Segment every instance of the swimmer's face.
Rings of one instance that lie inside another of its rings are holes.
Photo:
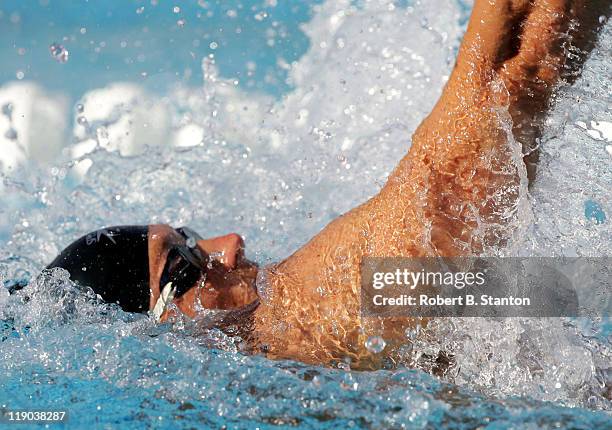
[[[194,305],[197,301],[198,291],[200,296],[199,301],[205,309],[235,309],[248,305],[257,299],[255,281],[258,269],[256,264],[246,259],[244,255],[244,242],[238,234],[233,233],[227,235],[197,241],[198,248],[210,257],[206,269],[206,276],[204,288],[193,288],[177,299],[176,303],[183,313],[193,317],[195,313]]]

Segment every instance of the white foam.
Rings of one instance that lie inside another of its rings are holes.
[[[166,104],[161,100],[148,94],[140,86],[130,83],[115,83],[102,88],[93,90],[85,94],[79,103],[83,106],[82,112],[77,112],[74,124],[74,135],[79,142],[73,150],[73,156],[78,157],[92,150],[98,146],[108,151],[117,151],[124,156],[131,156],[142,153],[147,146],[157,146],[167,144],[170,136],[170,115]]]
[[[0,168],[5,172],[13,170],[29,161],[48,162],[55,159],[66,142],[67,110],[67,103],[66,98],[60,95],[50,94],[37,84],[29,82],[12,82],[0,87],[0,153]]]

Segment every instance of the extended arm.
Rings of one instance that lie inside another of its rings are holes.
[[[335,220],[293,255],[268,271],[268,292],[256,314],[256,343],[264,345],[271,357],[290,357],[312,362],[326,362],[350,358],[356,363],[369,358],[363,346],[369,325],[381,323],[360,319],[359,266],[364,256],[452,256],[494,252],[511,240],[520,216],[521,194],[526,192],[527,178],[521,150],[535,135],[567,57],[563,47],[570,35],[570,22],[581,24],[598,12],[584,14],[582,2],[553,0],[520,1],[502,0],[477,0],[452,74],[436,106],[415,132],[409,153],[399,164],[380,193],[367,202]],[[386,321],[382,330],[386,340],[404,332],[403,326]],[[599,4],[599,14],[609,12]]]

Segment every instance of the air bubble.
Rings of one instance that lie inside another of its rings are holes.
[[[215,42],[211,42],[209,45],[210,49],[214,49],[213,50],[217,48],[218,46],[219,45]]]
[[[173,12],[176,14],[180,13],[181,10],[179,6],[175,6],[174,8],[173,6]]]
[[[382,337],[378,336],[373,336],[371,337],[370,337],[366,340],[365,345],[366,349],[371,352],[377,354],[381,352],[385,349],[386,345],[386,342]]]

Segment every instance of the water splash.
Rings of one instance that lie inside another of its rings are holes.
[[[278,101],[263,95],[245,93],[218,74],[212,56],[202,61],[206,79],[202,89],[178,87],[160,101],[137,86],[115,85],[85,95],[75,113],[74,140],[66,160],[50,170],[32,169],[7,178],[2,193],[14,201],[0,212],[6,239],[0,254],[0,278],[8,286],[31,284],[12,295],[0,288],[0,314],[3,344],[0,366],[5,377],[1,393],[27,405],[31,395],[42,402],[69,398],[73,389],[84,395],[72,404],[79,411],[92,411],[114,395],[126,403],[108,411],[108,417],[152,422],[169,411],[211,428],[233,419],[241,425],[313,423],[335,427],[393,427],[407,422],[415,428],[442,423],[489,425],[491,417],[501,426],[561,424],[603,429],[610,417],[562,405],[610,410],[610,326],[607,320],[441,319],[408,334],[404,363],[431,371],[442,352],[449,359],[442,380],[407,369],[360,374],[284,362],[277,363],[238,354],[240,342],[208,327],[203,336],[195,336],[187,320],[172,326],[157,326],[145,316],[131,316],[90,296],[78,294],[61,273],[36,279],[39,269],[74,238],[101,225],[164,222],[190,225],[207,237],[237,230],[246,237],[248,255],[263,265],[281,259],[312,236],[330,220],[377,192],[395,163],[409,149],[411,132],[431,107],[450,71],[462,29],[463,10],[440,1],[414,3],[402,9],[389,2],[324,2],[306,28],[312,42],[309,52],[289,69],[294,90]],[[610,82],[599,78],[609,67],[612,32],[608,24],[579,81],[558,95],[543,138],[539,177],[528,196],[534,213],[517,249],[524,255],[611,255],[610,223],[596,224],[585,219],[584,200],[590,197],[610,214],[610,160],[599,141],[575,123],[610,122]],[[28,383],[46,378],[50,389],[36,394]],[[265,278],[256,283],[265,300],[267,292]],[[182,140],[195,134],[195,146]],[[84,425],[91,414],[82,413]],[[124,416],[130,408],[136,416]]]

